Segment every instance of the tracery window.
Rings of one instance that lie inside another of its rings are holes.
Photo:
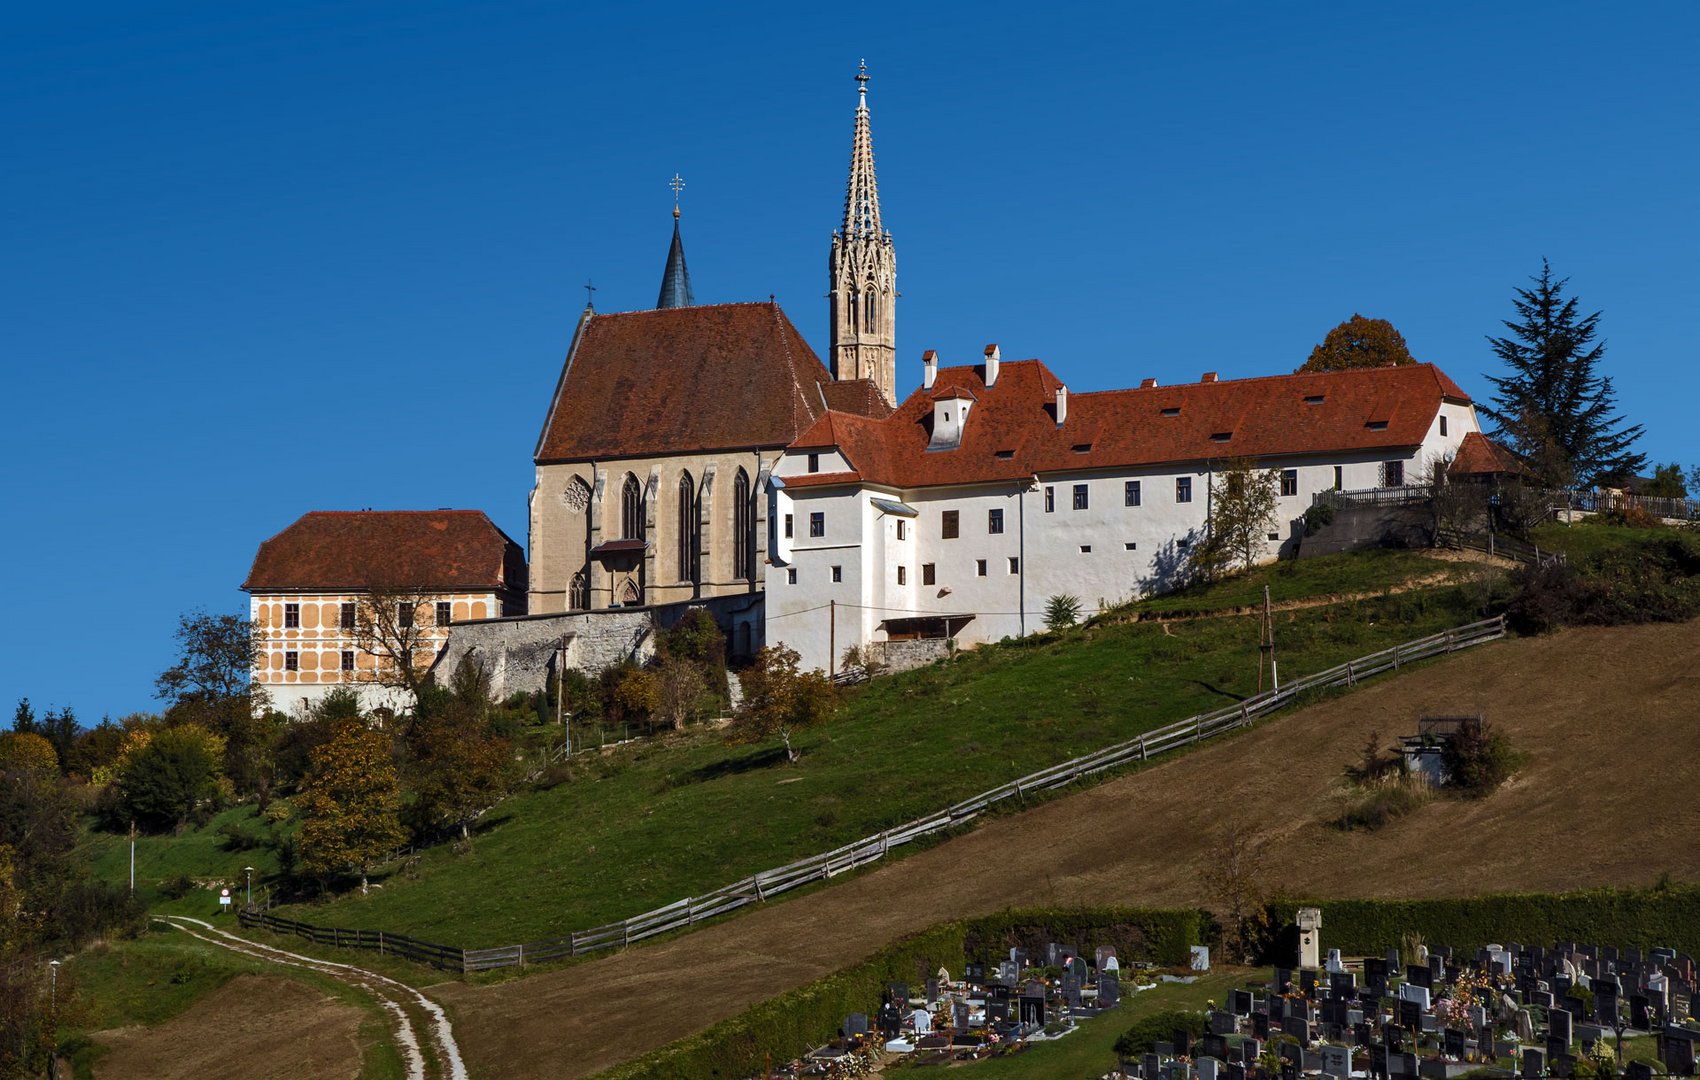
[[[740,468],[733,484],[734,513],[733,518],[733,578],[753,581],[754,573],[754,543],[753,520],[750,479],[746,471]]]
[[[635,475],[628,473],[623,486],[622,495],[622,537],[628,539],[638,539],[644,536],[644,515],[642,489]]]
[[[678,489],[678,579],[682,582],[695,582],[697,578],[697,543],[698,525],[695,504],[695,492],[693,480],[689,473],[685,472],[680,477]]]

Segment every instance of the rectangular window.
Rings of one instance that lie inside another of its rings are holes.
[[[1004,530],[1004,512],[1002,508],[993,508],[988,510],[988,524],[987,528],[988,534],[1002,534]]]
[[[1073,510],[1083,510],[1088,508],[1088,485],[1084,484],[1075,484],[1073,487]]]
[[[898,565],[896,568],[897,583],[900,587],[906,585],[906,566]]]
[[[398,603],[397,608],[397,623],[399,627],[404,629],[413,627],[416,613],[416,605],[409,603]]]
[[[1136,550],[1137,546],[1136,542],[1124,542],[1124,549],[1130,551]]]
[[[284,628],[300,628],[300,603],[285,603],[284,608]]]
[[[1008,572],[1012,575],[1020,573],[1020,565],[1019,558],[1015,557],[1008,557]]]
[[[813,474],[819,472],[819,453],[809,453],[807,460],[807,468],[809,473]]]
[[[435,603],[436,625],[442,627],[450,625],[452,620],[452,603],[445,601],[439,601]]]
[[[954,539],[959,537],[959,510],[948,510],[942,512],[941,521],[941,539]]]
[[[1401,461],[1389,461],[1382,464],[1382,487],[1395,487],[1402,486],[1404,482],[1403,468],[1405,464]]]
[[[1190,503],[1192,499],[1192,482],[1190,477],[1180,477],[1176,479],[1175,494],[1175,502],[1180,503]]]
[[[286,651],[284,655],[284,669],[291,672],[298,671],[299,667],[299,654],[295,651]]]
[[[983,577],[987,576],[988,568],[987,560],[983,559],[976,560],[976,572],[978,577]]]
[[[787,568],[787,583],[794,586],[797,582],[797,570],[795,567]]]
[[[896,539],[900,541],[905,540],[907,531],[906,526],[906,521],[900,518],[896,520]]]
[[[1129,480],[1124,483],[1124,505],[1130,507],[1137,507],[1141,505],[1141,482],[1137,480]]]
[[[1334,468],[1334,490],[1338,491],[1343,489],[1343,466],[1336,465]]]
[[[351,602],[341,602],[340,607],[340,628],[344,630],[351,630],[355,628],[355,604]]]
[[[831,582],[838,583],[842,582],[842,567],[838,565],[834,565],[831,569]]]
[[[1286,469],[1281,472],[1280,491],[1281,496],[1296,496],[1298,492],[1298,475],[1296,469]]]
[[[1088,554],[1092,552],[1092,545],[1080,545],[1079,550],[1081,554]]]
[[[923,585],[928,586],[936,585],[936,566],[932,563],[923,564]]]
[[[824,512],[810,512],[809,533],[810,537],[824,537]]]
[[[788,539],[793,538],[794,534],[794,515],[790,514],[785,514],[783,521],[783,536]]]
[[[1447,418],[1443,415],[1439,417],[1439,433],[1442,437],[1446,437],[1448,433],[1448,425]]]
[[[1054,487],[1050,486],[1046,486],[1044,490],[1045,512],[1047,513],[1054,512],[1055,504],[1055,496]]]
[[[349,673],[355,671],[355,653],[351,650],[343,650],[341,653],[341,661],[340,666],[342,672]]]
[[[1278,532],[1269,532],[1267,535],[1267,539],[1273,542],[1277,542],[1280,540],[1280,536]]]

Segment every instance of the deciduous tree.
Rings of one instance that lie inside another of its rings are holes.
[[[751,666],[740,675],[743,699],[734,715],[729,738],[741,742],[758,742],[777,734],[783,741],[788,761],[796,762],[798,755],[790,742],[794,732],[823,723],[832,717],[834,709],[834,689],[830,680],[818,670],[799,672],[799,653],[782,645],[765,647],[758,652]]]
[[[1267,534],[1276,522],[1280,477],[1274,470],[1260,469],[1251,458],[1237,457],[1219,461],[1213,480],[1208,532],[1203,541],[1193,547],[1193,569],[1204,580],[1239,563],[1248,570],[1267,549]]]
[[[120,799],[133,819],[147,826],[182,828],[218,802],[225,746],[222,738],[195,724],[184,724],[155,731],[146,741],[125,758],[117,780]]]
[[[1296,370],[1300,373],[1321,372],[1360,368],[1376,368],[1417,363],[1409,351],[1404,338],[1388,320],[1369,318],[1355,313],[1352,317],[1329,331],[1323,342],[1315,347],[1306,363]]]
[[[488,683],[478,665],[466,656],[455,673],[451,690],[433,688],[422,697],[413,715],[404,722],[402,742],[406,757],[403,775],[413,799],[406,812],[417,833],[423,836],[441,828],[457,828],[463,840],[468,839],[470,821],[503,797],[511,755],[511,744],[492,730],[489,720]]]
[[[1682,467],[1679,463],[1673,462],[1669,464],[1655,467],[1651,480],[1640,488],[1639,494],[1657,498],[1681,499],[1687,496],[1688,488]]]
[[[404,835],[398,816],[400,801],[396,772],[387,738],[357,719],[346,718],[336,721],[331,740],[313,751],[311,771],[294,804],[302,823],[298,839],[300,865],[306,873],[323,878],[339,873],[358,872],[363,893],[368,892],[370,868],[402,842]]]
[[[1642,425],[1628,425],[1617,412],[1612,380],[1598,371],[1606,346],[1596,340],[1601,312],[1582,316],[1576,297],[1563,295],[1569,279],[1555,279],[1545,259],[1539,276],[1531,279],[1534,288],[1518,288],[1513,302],[1517,319],[1504,321],[1512,336],[1487,339],[1509,372],[1504,376],[1487,376],[1495,389],[1493,405],[1482,410],[1496,424],[1495,436],[1522,456],[1547,484],[1560,487],[1620,481],[1645,467],[1645,456],[1630,451],[1643,432]]]
[[[375,659],[374,679],[381,685],[406,691],[415,701],[434,661],[439,643],[435,618],[437,594],[423,586],[411,585],[374,587],[356,602],[354,624],[348,632],[357,648]]]

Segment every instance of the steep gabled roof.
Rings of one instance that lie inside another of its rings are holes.
[[[1470,432],[1465,435],[1453,460],[1447,469],[1450,476],[1490,475],[1526,475],[1531,472],[1511,451],[1478,432]]]
[[[480,510],[439,510],[435,511],[312,511],[261,544],[243,588],[249,591],[319,591],[382,588],[423,588],[449,590],[524,590],[527,585],[524,552]]]
[[[1435,366],[1421,365],[1065,394],[1062,425],[1057,423],[1061,382],[1040,360],[1002,362],[996,386],[985,386],[983,366],[940,369],[933,390],[917,390],[885,420],[828,414],[793,443],[793,448],[840,447],[856,472],[854,477],[787,476],[786,486],[797,487],[859,479],[899,488],[1021,479],[1038,473],[1207,461],[1232,456],[1269,457],[1321,452],[1362,452],[1408,448],[1422,443],[1442,401],[1468,403],[1468,397]],[[968,394],[977,400],[958,446],[952,449],[929,450],[934,400]]]
[[[589,314],[580,325],[534,455],[537,464],[595,458],[652,456],[726,449],[785,446],[827,410],[827,402],[853,413],[876,395],[846,384],[838,385],[776,303],[710,305],[612,314]]]

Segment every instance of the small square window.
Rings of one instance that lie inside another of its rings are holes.
[[[1296,469],[1287,469],[1282,471],[1280,482],[1280,496],[1296,496],[1298,492],[1298,474]]]
[[[1124,542],[1124,550],[1133,551],[1137,549],[1137,545],[1136,542]]]
[[[807,469],[810,474],[819,473],[819,465],[820,457],[818,453],[809,453],[807,459]]]
[[[1266,538],[1270,541],[1279,541],[1280,537],[1279,532],[1268,532]]]
[[[842,568],[839,564],[831,567],[831,580],[835,583],[841,583],[843,579],[842,576]]]
[[[906,567],[902,565],[897,565],[896,572],[897,583],[900,587],[906,585]]]
[[[347,673],[355,671],[355,653],[351,650],[344,650],[341,652],[340,663],[341,671]]]
[[[1008,561],[1009,572],[1011,575],[1020,573],[1020,562],[1018,557],[1009,557]]]
[[[923,585],[931,586],[936,584],[936,564],[931,563],[923,564]]]
[[[1050,486],[1046,486],[1044,490],[1045,513],[1054,512],[1055,506],[1055,494],[1054,487]]]
[[[1088,508],[1088,484],[1075,484],[1072,491],[1073,505],[1073,510],[1083,510]]]
[[[285,603],[284,608],[284,628],[300,628],[300,603]]]
[[[794,586],[797,582],[797,570],[794,566],[787,569],[787,583]]]
[[[788,539],[793,538],[794,534],[794,515],[790,514],[785,514],[783,520],[783,536]]]
[[[286,651],[284,655],[284,669],[291,672],[298,671],[299,667],[299,654],[295,651]]]
[[[1092,552],[1092,545],[1080,545],[1079,550],[1081,554],[1088,554]]]
[[[959,538],[959,510],[948,510],[942,512],[941,521],[941,538],[946,539]]]
[[[810,537],[824,537],[824,512],[813,512],[810,514],[809,531]]]
[[[353,602],[342,602],[340,606],[339,619],[340,628],[344,630],[351,630],[355,628],[355,615],[356,607]]]
[[[976,560],[976,572],[978,577],[983,577],[987,576],[988,568],[987,560],[983,559]]]
[[[1192,499],[1192,481],[1190,477],[1179,477],[1176,479],[1175,498],[1176,503],[1190,503]]]
[[[445,601],[439,601],[435,603],[436,625],[441,627],[450,625],[452,620],[452,603]]]
[[[993,508],[988,510],[988,534],[1002,534],[1004,530],[1004,512],[1002,508]]]
[[[1124,506],[1137,507],[1141,505],[1141,482],[1137,480],[1129,480],[1124,483]]]

